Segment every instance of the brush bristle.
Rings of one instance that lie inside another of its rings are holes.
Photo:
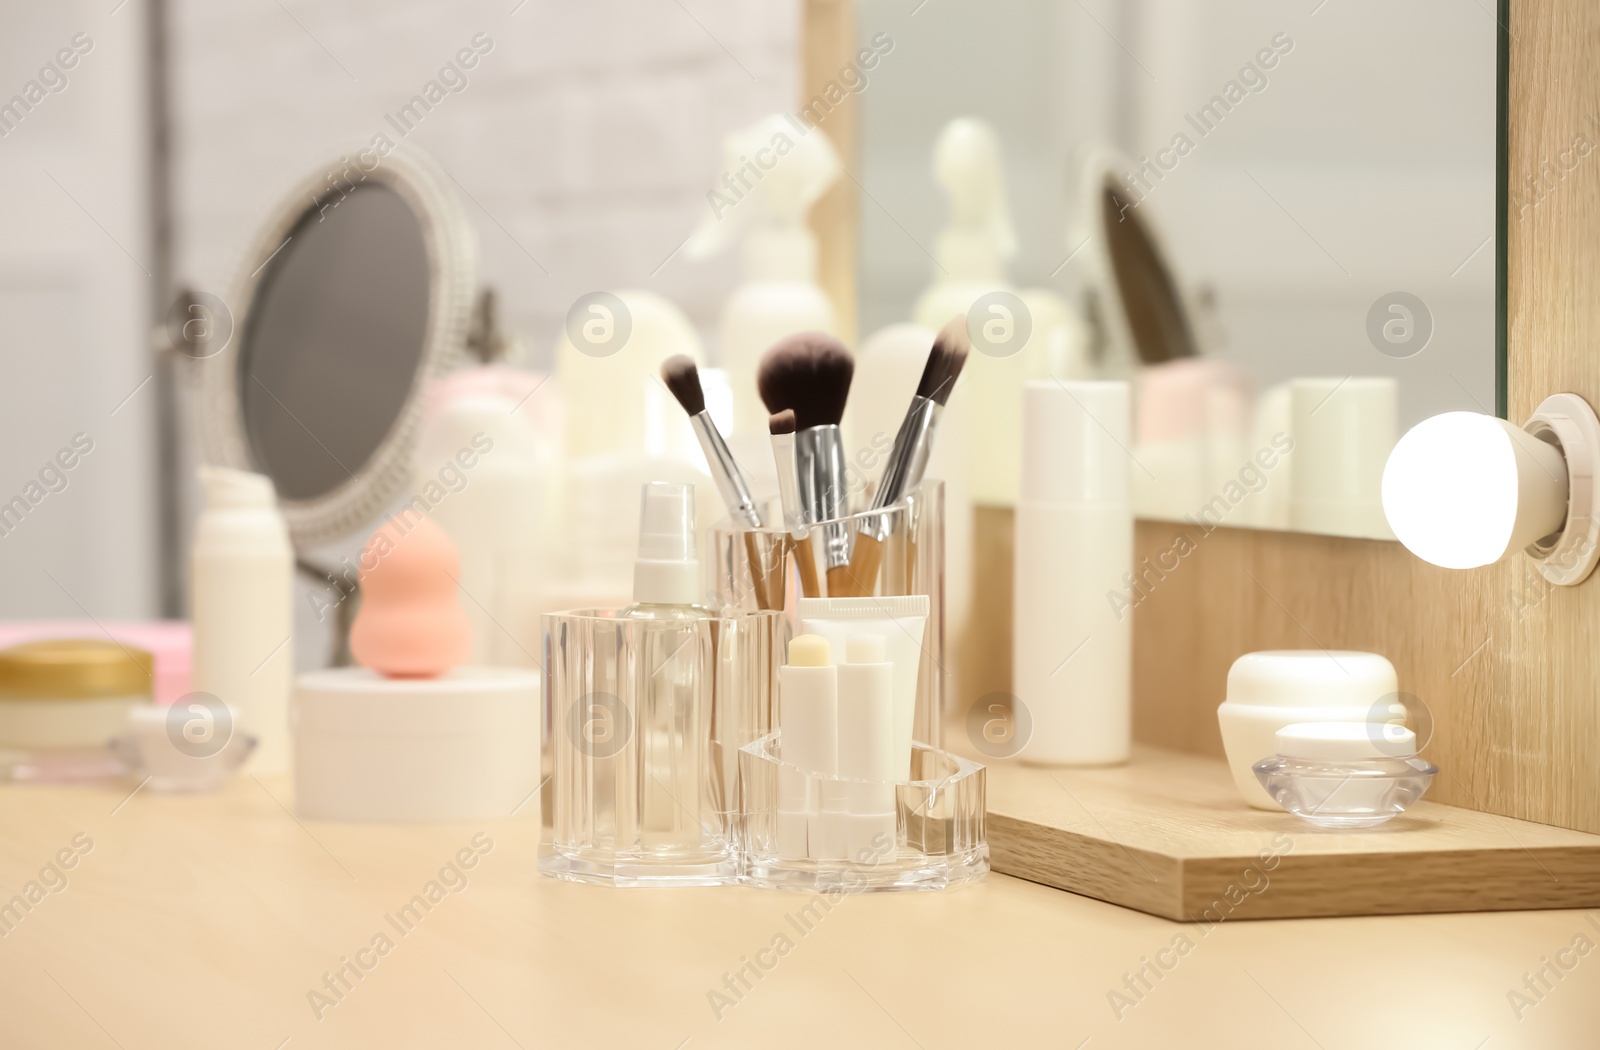
[[[967,321],[965,315],[957,315],[948,322],[935,338],[917,390],[918,396],[932,399],[942,406],[946,404],[970,352],[971,344],[967,329]]]
[[[793,434],[797,429],[795,412],[790,408],[773,414],[769,418],[769,433],[775,436]]]
[[[822,425],[837,425],[842,418],[853,374],[854,364],[851,354],[837,338],[820,332],[806,332],[785,338],[769,349],[763,357],[758,372],[758,391],[769,412],[777,413],[787,409],[793,409],[797,429],[803,430]]]
[[[664,383],[690,417],[697,415],[705,410],[704,394],[699,380],[697,366],[691,358],[685,355],[676,355],[662,362],[661,375]]]

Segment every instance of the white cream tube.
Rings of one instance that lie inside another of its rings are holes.
[[[901,783],[911,778],[912,729],[916,712],[918,676],[923,649],[923,634],[930,607],[928,595],[824,598],[801,598],[798,603],[800,631],[821,636],[842,652],[849,636],[874,633],[885,640],[888,659],[893,666],[894,729],[893,742],[895,761],[892,779]]]
[[[788,662],[780,669],[778,720],[781,764],[779,774],[778,825],[778,852],[783,859],[801,859],[821,851],[820,833],[814,843],[812,831],[820,832],[822,808],[820,794],[821,779],[838,776],[838,684],[829,641],[816,635],[801,634],[789,642]]]
[[[888,660],[886,639],[877,633],[852,634],[846,640],[844,661],[838,665],[839,774],[846,782],[846,811],[843,817],[845,859],[868,866],[893,855],[884,851],[882,843],[895,841],[896,825],[895,802],[896,757],[894,730],[894,665]]]

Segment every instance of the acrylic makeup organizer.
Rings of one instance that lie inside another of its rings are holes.
[[[821,596],[827,596],[823,538],[831,531],[846,530],[854,537],[863,527],[883,530],[886,537],[877,576],[864,591],[871,596],[928,595],[930,609],[923,633],[913,737],[917,742],[937,748],[942,742],[942,713],[946,680],[943,620],[944,594],[944,484],[930,481],[890,507],[811,526],[809,544],[822,588]],[[761,607],[786,610],[787,640],[796,629],[795,600],[801,593],[793,540],[779,527],[739,531],[725,521],[712,529],[714,601],[720,608],[754,610]],[[775,503],[761,508],[764,521],[782,520]],[[763,573],[752,573],[752,562],[763,567]]]
[[[543,709],[544,768],[550,772],[550,805],[544,813],[539,865],[543,874],[571,880],[619,885],[718,884],[736,881],[738,869],[734,831],[739,749],[770,731],[771,701],[782,642],[782,620],[776,612],[665,620],[632,619],[611,610],[585,610],[544,616],[546,682]]]
[[[738,839],[741,881],[758,887],[851,892],[942,889],[980,878],[990,870],[985,820],[985,767],[958,756],[918,745],[913,745],[910,781],[891,785],[863,783],[842,778],[818,779],[821,792],[890,789],[890,812],[882,833],[858,837],[838,834],[842,847],[827,856],[802,856],[786,849],[780,829],[779,782],[784,776],[813,779],[782,762],[780,736],[773,732],[740,751]],[[822,814],[823,822],[843,814]]]
[[[926,594],[931,602],[920,657],[911,775],[907,782],[858,786],[888,797],[877,846],[857,856],[801,857],[783,855],[776,838],[777,778],[805,774],[783,765],[775,720],[779,667],[796,628],[795,607],[800,590],[787,535],[777,528],[738,532],[726,523],[711,530],[716,578],[708,602],[723,614],[704,618],[633,619],[616,610],[583,610],[544,616],[543,768],[551,774],[538,859],[545,876],[616,886],[746,884],[793,889],[890,890],[937,889],[976,879],[988,871],[983,767],[926,744],[938,735],[942,679],[942,487],[934,483],[889,509],[829,523],[856,529],[868,518],[884,525],[884,550],[872,595]],[[766,567],[759,582],[768,611],[758,608],[752,564]],[[856,790],[852,782],[834,779],[832,791]]]
[[[938,889],[979,878],[990,869],[985,824],[985,767],[940,750],[944,691],[944,496],[942,482],[929,482],[890,507],[811,526],[808,541],[822,595],[826,596],[826,539],[844,532],[854,538],[867,529],[882,537],[883,548],[875,578],[857,583],[866,596],[925,595],[930,599],[918,670],[911,779],[904,783],[874,786],[892,790],[893,840],[889,848],[846,849],[829,858],[792,856],[779,849],[777,805],[779,776],[810,776],[781,761],[781,741],[775,732],[744,745],[739,756],[739,812],[736,826],[742,882],[759,886],[798,889],[887,890]],[[724,607],[754,609],[760,606],[784,610],[782,644],[798,631],[797,599],[802,593],[796,542],[780,527],[740,531],[725,522],[711,531],[715,601]],[[776,504],[762,508],[763,521],[781,520]],[[857,786],[836,778],[830,785]]]

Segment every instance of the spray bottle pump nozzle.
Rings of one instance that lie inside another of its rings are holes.
[[[696,548],[694,490],[692,485],[651,481],[642,487],[639,543],[634,576],[634,599],[636,603],[658,605],[692,605],[699,600],[699,566]]]

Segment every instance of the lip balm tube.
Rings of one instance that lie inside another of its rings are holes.
[[[847,812],[843,819],[846,859],[869,867],[892,856],[896,830],[895,785],[897,762],[895,728],[894,664],[888,660],[886,639],[880,634],[863,633],[846,637],[844,662],[838,665],[839,775],[845,780]]]
[[[780,732],[780,756],[778,814],[778,851],[783,859],[802,859],[820,852],[822,841],[821,779],[838,776],[838,680],[828,641],[817,635],[798,635],[789,643],[788,662],[781,668],[778,717]]]

